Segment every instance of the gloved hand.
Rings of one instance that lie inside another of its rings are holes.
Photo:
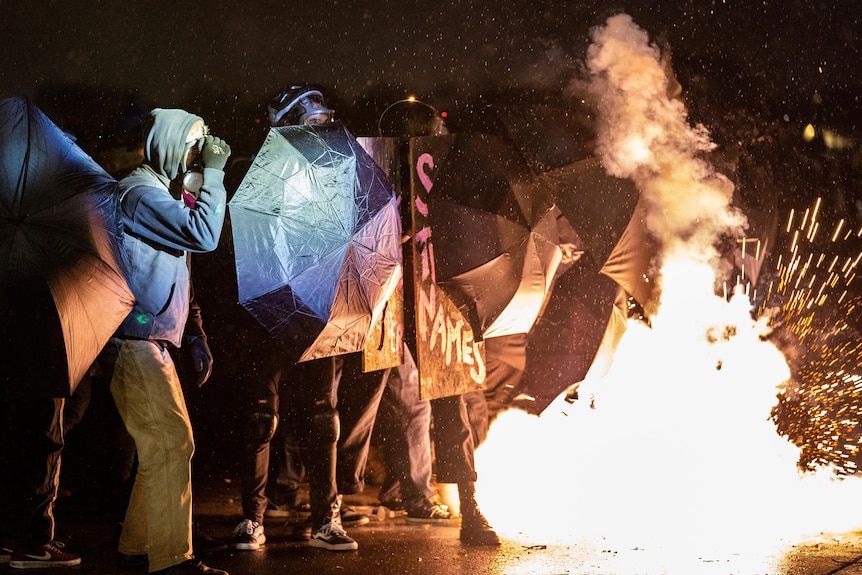
[[[188,336],[187,341],[192,361],[192,366],[194,370],[198,375],[196,383],[199,388],[208,380],[212,372],[213,357],[208,345],[206,338],[201,336]]]
[[[217,137],[209,135],[205,137],[200,154],[200,158],[201,162],[205,168],[211,168],[223,170],[231,153],[231,148],[225,141]]]

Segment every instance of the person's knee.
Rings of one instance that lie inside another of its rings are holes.
[[[256,446],[264,445],[272,440],[278,426],[278,418],[276,414],[271,411],[263,409],[258,409],[250,412],[247,419],[244,433],[245,439],[249,444]]]
[[[337,442],[340,434],[340,421],[338,411],[329,405],[319,404],[313,408],[309,424],[309,433],[305,444],[309,447],[323,447]]]

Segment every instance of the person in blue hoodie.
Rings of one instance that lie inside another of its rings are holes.
[[[192,541],[191,459],[195,449],[192,429],[181,385],[170,351],[186,343],[191,349],[200,386],[209,376],[212,362],[197,306],[191,305],[190,254],[212,251],[217,247],[225,216],[224,168],[232,150],[224,141],[209,134],[202,118],[179,109],[155,108],[144,124],[144,162],[119,182],[121,219],[124,227],[124,243],[129,269],[129,282],[136,304],[107,345],[114,359],[110,389],[127,430],[134,439],[138,457],[138,468],[122,527],[118,547],[121,563],[147,565],[150,572],[162,575],[227,575],[226,571],[210,568],[194,556]]]

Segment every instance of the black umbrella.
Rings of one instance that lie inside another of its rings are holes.
[[[28,393],[41,396],[68,397],[91,366],[102,347],[133,306],[133,297],[127,285],[121,245],[122,231],[117,210],[116,182],[29,100],[19,97],[0,101],[0,285],[0,372],[4,379]]]
[[[434,244],[434,262],[437,282],[470,321],[475,332],[487,338],[527,332],[539,314],[550,292],[555,275],[562,270],[560,245],[571,228],[561,217],[560,210],[511,142],[495,136],[478,133],[465,133],[457,136],[429,196],[428,208]]]
[[[394,188],[381,169],[339,121],[315,126],[290,126],[271,129],[229,205],[235,251],[239,301],[273,336],[288,341],[302,352],[300,361],[360,351],[401,278],[401,228]]]

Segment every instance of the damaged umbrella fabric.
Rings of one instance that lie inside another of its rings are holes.
[[[373,325],[381,318],[387,301],[401,279],[401,227],[394,188],[386,176],[339,121],[315,126],[290,126],[271,129],[229,205],[235,250],[239,303],[278,340],[301,352],[300,361],[361,351]]]
[[[4,379],[34,397],[69,397],[91,366],[103,346],[132,308],[133,297],[127,285],[115,181],[30,101],[19,96],[0,101],[0,363]]]
[[[508,140],[485,134],[464,134],[456,137],[429,198],[429,215],[434,236],[434,260],[437,281],[470,322],[475,332],[486,338],[527,333],[546,302],[555,276],[572,264],[563,262],[562,244],[570,242],[574,250],[578,250],[579,241],[551,197],[544,190],[515,147]]]

